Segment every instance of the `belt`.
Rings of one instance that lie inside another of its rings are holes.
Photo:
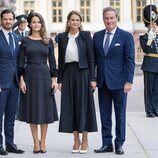
[[[34,62],[27,62],[27,64],[31,64],[29,65],[34,64],[38,65],[47,64],[47,62],[39,63],[34,63],[36,62],[32,63]]]
[[[144,55],[150,57],[154,57],[158,58],[158,54],[148,53],[150,54],[146,54]]]

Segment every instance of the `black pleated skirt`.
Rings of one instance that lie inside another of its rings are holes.
[[[89,70],[87,69],[80,69],[78,63],[76,62],[72,62],[74,63],[69,63],[65,65],[65,68],[63,74],[62,90],[61,97],[61,109],[59,127],[59,132],[61,132],[72,133],[73,131],[84,132],[84,131],[91,132],[97,131],[96,115],[95,110],[93,95],[93,92],[90,85],[90,81]]]

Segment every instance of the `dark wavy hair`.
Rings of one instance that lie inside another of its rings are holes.
[[[79,16],[80,20],[81,23],[82,21],[82,17],[80,13],[80,12],[73,10],[70,12],[69,13],[67,17],[67,20],[66,25],[65,32],[69,32],[70,31],[70,27],[68,25],[69,21],[71,17],[71,16],[75,14],[75,15]],[[80,31],[83,29],[82,24],[81,24],[79,28],[79,32]]]
[[[48,44],[50,40],[51,39],[47,37],[47,32],[44,19],[43,18],[41,14],[35,12],[31,12],[28,16],[28,27],[30,28],[29,35],[32,35],[32,28],[30,26],[31,22],[33,17],[38,17],[41,23],[41,26],[40,35],[42,39],[42,41],[44,44]]]

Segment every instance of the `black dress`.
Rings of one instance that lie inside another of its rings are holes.
[[[19,75],[23,75],[24,77],[25,82],[26,86],[26,94],[21,93],[20,96],[19,121],[23,121],[28,123],[39,124],[43,124],[52,123],[57,120],[58,120],[57,111],[55,100],[53,92],[51,88],[52,80],[51,82],[51,77],[56,77],[57,75],[56,65],[55,60],[54,53],[54,49],[52,41],[50,40],[49,44],[43,44],[41,40],[33,40],[28,37],[22,39],[21,47],[19,57]],[[48,60],[49,65],[48,67],[47,61]]]

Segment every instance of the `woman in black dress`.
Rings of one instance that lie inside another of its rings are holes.
[[[21,47],[19,57],[19,66],[20,84],[20,88],[22,92],[20,96],[20,109],[19,120],[29,123],[30,125],[34,143],[34,148],[33,153],[40,153],[38,152],[45,153],[46,151],[46,146],[45,142],[48,124],[58,120],[56,105],[54,97],[54,93],[56,89],[56,82],[57,72],[55,58],[54,53],[54,49],[52,41],[46,35],[46,29],[44,20],[42,16],[38,13],[32,12],[34,13],[30,13],[28,20],[28,25],[30,29],[30,35],[27,37],[22,39]],[[41,131],[41,136],[39,140],[38,136],[38,124],[40,125]]]
[[[67,18],[67,24],[65,32],[61,33],[57,35],[56,40],[58,42],[59,60],[58,65],[59,63],[59,70],[58,77],[59,89],[61,92],[61,112],[60,117],[59,132],[73,133],[74,137],[74,143],[72,153],[86,153],[88,150],[88,135],[87,137],[88,132],[92,132],[97,131],[96,117],[93,96],[93,92],[96,88],[95,73],[95,67],[93,47],[92,40],[90,34],[90,32],[86,31],[82,31],[81,23],[82,19],[80,13],[76,11],[71,11]],[[82,142],[80,139],[79,133],[82,133]]]

